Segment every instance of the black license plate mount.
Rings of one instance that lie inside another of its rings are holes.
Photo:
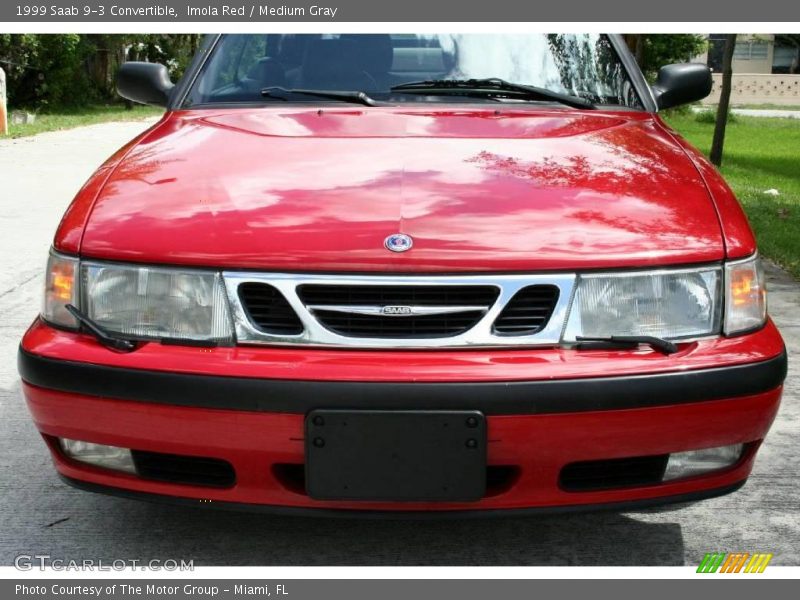
[[[321,409],[310,412],[305,419],[306,465],[306,491],[313,499],[332,500],[411,502],[441,502],[478,501],[486,492],[486,419],[480,411],[386,411]]]

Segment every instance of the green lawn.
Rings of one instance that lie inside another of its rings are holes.
[[[760,104],[732,104],[730,108],[737,109],[746,109],[769,110],[777,110],[800,111],[800,104],[788,105],[765,103]],[[707,105],[695,105],[704,110],[712,110],[716,113],[717,104],[709,104]]]
[[[800,119],[773,119],[737,116],[735,122],[727,126],[722,173],[746,210],[757,237],[761,253],[800,277]],[[713,131],[713,124],[698,122],[693,115],[672,115],[666,120],[689,141],[706,154],[709,150]],[[773,196],[762,193],[769,189],[777,189],[781,195]]]
[[[741,105],[734,105],[733,108],[753,109],[772,110],[785,110],[800,111],[800,105],[791,105],[769,104],[745,104]]]
[[[159,115],[163,113],[163,109],[148,106],[136,105],[132,110],[127,110],[124,105],[96,105],[72,110],[65,109],[52,113],[37,113],[34,124],[14,125],[9,122],[9,137],[20,137],[33,135],[44,132],[67,129],[104,122],[127,120],[135,120]]]

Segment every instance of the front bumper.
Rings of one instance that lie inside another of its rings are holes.
[[[531,509],[625,508],[669,501],[685,501],[732,491],[746,480],[756,455],[778,409],[787,361],[782,341],[773,324],[749,336],[684,344],[678,354],[667,357],[651,351],[573,351],[561,350],[418,352],[359,352],[237,348],[203,349],[148,345],[130,355],[114,354],[85,336],[58,331],[36,321],[23,339],[19,358],[25,396],[37,427],[49,443],[59,474],[84,487],[207,505],[380,512],[457,511],[461,513]],[[487,415],[489,467],[513,473],[476,502],[459,503],[319,501],[308,497],[296,475],[304,462],[304,414],[318,408],[445,410],[479,410]],[[563,468],[570,463],[656,455],[742,443],[748,446],[740,461],[726,470],[683,480],[576,492],[565,490],[559,481]],[[222,459],[234,467],[236,484],[222,488],[157,481],[85,465],[65,457],[53,439],[68,438],[152,452]]]

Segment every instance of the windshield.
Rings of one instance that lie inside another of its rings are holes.
[[[261,92],[267,88],[364,92],[376,100],[397,103],[471,101],[497,102],[497,97],[466,97],[462,90],[443,95],[405,94],[391,88],[405,83],[435,80],[499,79],[585,99],[597,104],[641,108],[641,103],[622,63],[608,38],[597,34],[429,34],[248,34],[223,36],[186,97],[185,106],[225,103],[261,103],[277,99]],[[321,102],[319,97],[291,95],[291,102]],[[532,101],[548,102],[544,99],[503,98],[510,102]]]

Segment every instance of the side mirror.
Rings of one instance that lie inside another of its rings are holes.
[[[162,64],[132,61],[121,64],[116,79],[117,93],[124,98],[138,103],[164,106],[168,104],[170,94],[174,86],[170,79],[167,68]]]
[[[706,97],[711,92],[712,84],[711,70],[705,65],[694,63],[686,63],[684,64],[673,64],[662,67],[658,72],[657,79],[652,89],[658,108],[664,109],[699,100]]]

